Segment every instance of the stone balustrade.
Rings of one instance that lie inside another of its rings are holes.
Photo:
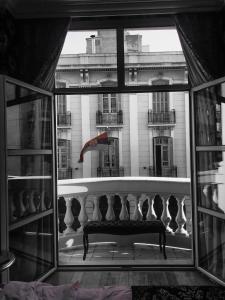
[[[114,209],[115,198],[120,199],[120,210],[118,218],[121,220],[142,220],[144,215],[146,220],[153,220],[161,218],[166,227],[168,234],[189,237],[192,231],[190,188],[190,179],[185,178],[141,177],[136,177],[108,178],[94,178],[78,179],[58,180],[58,197],[64,197],[66,204],[66,212],[64,217],[64,221],[66,228],[60,236],[64,236],[76,233],[72,226],[74,221],[74,217],[71,206],[71,202],[74,197],[80,203],[80,209],[78,217],[80,226],[76,232],[82,232],[84,225],[90,220],[102,220],[103,217],[100,208],[100,199],[104,196],[105,202],[107,209],[104,218],[107,220],[114,220],[116,217]],[[157,205],[161,205],[161,209],[156,209]]]

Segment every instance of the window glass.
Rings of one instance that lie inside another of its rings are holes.
[[[225,279],[225,264],[223,263],[224,259],[225,247],[225,239],[224,241],[225,233],[225,221],[221,219],[205,214],[199,213],[198,217],[199,217],[198,225],[199,233],[199,242],[198,240],[199,248],[199,265],[204,269],[223,280]]]
[[[197,177],[198,205],[210,209],[215,210],[224,214],[225,210],[225,203],[224,199],[225,195],[225,152],[219,151],[211,151],[209,152],[203,151],[197,153]]]
[[[117,86],[117,51],[116,30],[112,29],[98,29],[100,30],[86,31],[68,31],[65,41],[58,63],[56,71],[56,87],[61,87],[59,82],[62,81],[66,82],[66,86],[71,87],[99,87],[103,85],[106,86]]]
[[[200,146],[213,145],[225,145],[225,82],[212,87],[209,87],[203,90],[198,91],[194,93],[195,108],[196,114],[196,144]]]
[[[151,85],[155,84],[160,85],[180,83],[187,84],[187,78],[186,63],[177,33],[175,29],[152,29],[148,28],[132,29],[124,29],[124,49],[125,71],[125,85]],[[170,68],[172,64],[173,68]]]
[[[32,101],[33,97],[29,95],[27,99],[30,98],[30,102],[20,104],[7,107],[7,128],[8,136],[7,134],[8,149],[51,149],[52,145],[51,136],[51,128],[52,124],[51,115],[51,99],[48,97],[42,97],[38,98],[34,101]]]

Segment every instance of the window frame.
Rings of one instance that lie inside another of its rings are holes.
[[[125,85],[125,69],[124,32],[127,28],[131,29],[146,28],[158,29],[175,28],[174,22],[172,16],[152,16],[147,18],[143,17],[130,17],[125,20],[117,17],[111,18],[102,18],[98,20],[95,18],[79,20],[73,20],[69,29],[69,31],[91,31],[101,29],[109,29],[116,30],[117,48],[117,86],[86,86],[85,88],[77,87],[55,88],[53,93],[56,95],[92,94],[117,93],[115,94],[128,93],[165,92],[169,92],[190,91],[190,87],[189,83],[162,84],[160,85]]]

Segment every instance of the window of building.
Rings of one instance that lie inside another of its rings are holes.
[[[116,94],[112,93],[114,94],[104,94],[102,95],[103,113],[116,113],[117,111],[117,99]]]
[[[57,98],[57,110],[58,114],[65,114],[67,110],[67,108],[66,95],[58,95]],[[57,87],[61,88],[65,88],[66,87],[66,83],[62,82],[57,82]]]
[[[156,92],[154,93],[153,94],[153,112],[168,112],[169,110],[169,93],[167,92]],[[158,85],[169,84],[169,81],[167,80],[158,79],[158,80],[151,81],[153,85]]]
[[[65,139],[58,139],[58,168],[60,169],[65,168],[69,168],[70,166],[71,151],[70,148],[71,148],[70,141]]]
[[[164,168],[168,168],[172,167],[173,163],[173,142],[172,137],[162,136],[158,136],[160,137],[155,137],[153,138],[154,156],[154,168],[157,176],[162,176],[164,172]]]

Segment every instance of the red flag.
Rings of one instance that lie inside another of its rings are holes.
[[[107,132],[105,132],[101,134],[92,139],[85,143],[85,144],[82,149],[80,153],[80,158],[78,162],[80,163],[83,162],[84,157],[83,156],[87,151],[98,150],[104,149],[108,144],[108,136]]]

